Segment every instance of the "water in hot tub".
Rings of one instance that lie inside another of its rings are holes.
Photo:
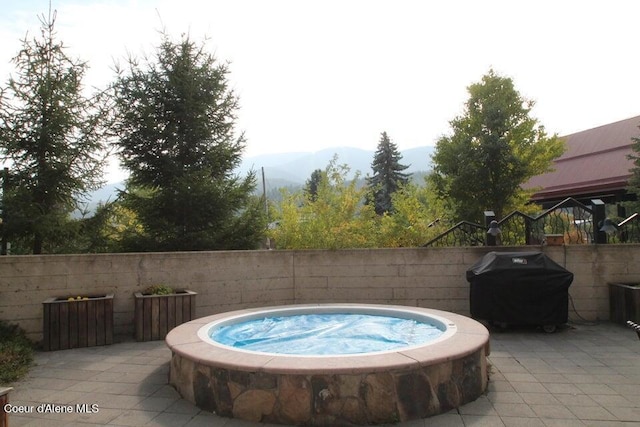
[[[329,314],[306,314],[268,317],[217,327],[211,334],[211,338],[218,343],[244,350],[269,353],[304,355],[344,355],[386,351],[423,344],[439,337],[445,332],[436,325],[416,320],[377,315],[344,313],[331,313]]]

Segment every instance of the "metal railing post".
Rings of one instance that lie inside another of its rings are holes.
[[[495,220],[495,213],[492,211],[484,211],[485,225],[486,229],[488,230],[491,224],[491,222]],[[488,246],[496,246],[497,243],[496,236],[490,234],[490,233],[486,232],[485,235],[485,244]]]
[[[599,230],[603,225],[606,218],[605,205],[603,201],[599,199],[592,199],[591,201],[593,212],[593,222],[595,241],[594,243],[599,244],[607,244],[607,236],[605,232]]]

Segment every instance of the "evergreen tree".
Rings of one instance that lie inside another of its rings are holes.
[[[549,171],[553,160],[564,152],[564,143],[555,135],[548,137],[543,127],[529,115],[534,102],[524,99],[515,89],[511,79],[499,76],[491,69],[480,83],[473,84],[468,89],[470,96],[465,105],[465,113],[449,122],[453,131],[450,136],[443,136],[438,140],[433,158],[434,169],[430,179],[440,197],[448,207],[454,220],[482,221],[484,210],[493,210],[499,219],[510,210],[520,207],[519,203],[526,199],[521,185],[533,176]]]
[[[115,84],[116,126],[121,164],[131,172],[126,191],[122,195],[124,206],[134,212],[143,230],[123,244],[129,250],[202,250],[254,248],[261,239],[265,229],[266,219],[259,199],[251,195],[256,185],[255,172],[241,178],[232,173],[239,164],[245,144],[244,134],[235,135],[235,124],[238,99],[227,84],[228,67],[185,36],[175,43],[164,34],[154,60],[146,60],[144,67],[131,58],[126,71],[120,70]]]
[[[8,84],[0,94],[0,159],[11,164],[11,172],[3,202],[6,232],[12,243],[12,251],[38,253],[58,251],[58,243],[69,231],[71,224],[70,213],[78,208],[84,196],[100,186],[104,159],[104,138],[102,120],[106,116],[100,109],[100,95],[88,99],[83,94],[82,80],[87,68],[87,64],[68,57],[62,42],[58,41],[54,29],[56,13],[50,11],[48,16],[41,16],[41,37],[22,41],[22,48],[13,60],[17,70],[16,78],[10,77]]]
[[[375,212],[379,215],[393,211],[392,195],[402,186],[407,184],[409,180],[410,174],[401,173],[409,167],[400,163],[402,157],[397,148],[396,144],[391,141],[386,132],[382,132],[372,165],[373,173],[373,177],[367,177],[367,182],[370,192],[366,202],[374,204]]]
[[[318,189],[323,178],[323,172],[321,169],[317,169],[312,172],[309,180],[306,181],[305,186],[305,193],[308,198],[312,201],[316,201],[317,199]]]

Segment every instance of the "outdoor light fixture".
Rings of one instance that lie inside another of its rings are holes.
[[[602,226],[599,231],[604,232],[608,235],[612,235],[613,234],[617,231],[617,228],[614,222],[608,218],[607,217],[604,221]]]
[[[492,220],[491,222],[488,230],[487,233],[495,237],[502,233],[501,232],[500,228],[498,227],[498,223],[496,220]]]

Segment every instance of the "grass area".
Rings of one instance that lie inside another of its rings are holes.
[[[33,362],[33,353],[34,345],[26,336],[23,330],[16,325],[12,325],[0,320],[0,385],[7,385],[23,377],[28,371]]]

